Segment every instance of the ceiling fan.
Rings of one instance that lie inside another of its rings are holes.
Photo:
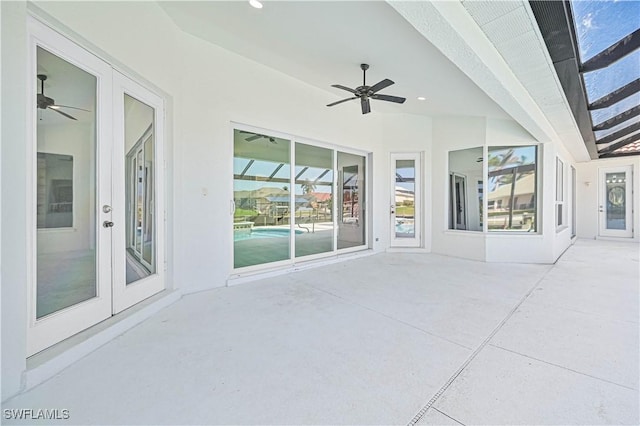
[[[73,120],[77,120],[76,118],[60,110],[60,108],[67,108],[91,112],[86,109],[56,104],[53,98],[45,96],[44,91],[44,81],[47,80],[47,76],[43,74],[38,74],[37,77],[40,81],[41,85],[41,93],[37,93],[37,107],[40,109],[50,109],[68,118]]]
[[[240,133],[247,133],[253,135],[246,138],[245,137],[245,141],[250,142],[257,140],[261,138],[265,138],[269,140],[270,143],[277,144],[275,138],[266,135],[251,133],[253,132],[240,131]]]
[[[406,98],[388,95],[378,94],[377,92],[395,83],[391,80],[385,79],[372,86],[366,86],[366,71],[369,67],[369,64],[361,64],[361,68],[363,71],[363,85],[354,89],[336,84],[330,86],[351,92],[355,96],[326,105],[329,107],[351,100],[360,98],[362,110],[362,114],[366,114],[371,111],[370,106],[369,99],[382,100],[401,104],[405,102]]]

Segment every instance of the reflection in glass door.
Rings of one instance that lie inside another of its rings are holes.
[[[450,176],[450,229],[465,230],[467,229],[467,209],[466,202],[467,198],[466,177],[455,173],[451,173]]]
[[[391,154],[392,178],[391,209],[391,247],[417,247],[421,246],[420,231],[421,214],[420,203],[420,156],[417,152],[409,154]]]
[[[155,196],[154,179],[154,109],[125,93],[124,100],[125,122],[125,130],[126,172],[127,181],[126,190],[126,205],[125,209],[127,217],[126,226],[126,283],[130,284],[155,272],[154,250],[155,246],[154,241],[155,217],[153,213]]]
[[[338,188],[338,219],[337,248],[340,249],[362,246],[366,244],[365,215],[364,209],[365,203],[365,158],[366,157],[338,151],[337,156],[338,178],[337,186]]]
[[[164,235],[160,226],[164,221],[162,182],[162,167],[156,166],[163,163],[163,99],[118,72],[114,72],[114,112],[115,141],[114,152],[114,187],[123,189],[114,192],[114,220],[115,224],[114,243],[113,313],[117,313],[165,289],[164,272],[161,267],[164,263]]]
[[[631,185],[632,167],[626,167],[600,169],[600,200],[599,204],[600,226],[600,235],[608,237],[632,237],[632,194]]]
[[[295,143],[295,198],[296,202],[294,219],[295,223],[295,257],[299,257],[334,251],[334,229],[332,204],[333,200],[333,150],[300,143]]]

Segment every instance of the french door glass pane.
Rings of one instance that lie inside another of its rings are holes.
[[[606,181],[606,229],[622,230],[626,229],[626,172],[619,172],[617,173],[606,173],[605,179]]]
[[[334,230],[332,209],[333,201],[333,151],[325,148],[296,143],[295,154],[295,256],[297,257],[320,253],[333,251],[333,230]]]
[[[396,160],[395,169],[395,214],[395,234],[396,238],[415,238],[415,232],[415,160]]]
[[[340,249],[365,245],[365,219],[363,208],[365,201],[365,157],[357,155],[342,152],[338,152],[337,156],[339,203],[338,208],[338,233],[337,248]]]
[[[233,230],[234,236],[234,267],[237,268],[290,259],[290,220],[292,211],[290,197],[291,170],[290,165],[290,140],[235,129],[234,134],[234,198],[235,206]]]
[[[36,294],[36,318],[40,318],[97,296],[96,251],[96,101],[97,78],[42,48],[37,47],[38,91],[32,95],[37,97],[38,109],[37,113],[36,202],[37,231],[36,254],[37,281]]]
[[[156,272],[155,251],[155,226],[154,203],[155,197],[154,176],[155,172],[154,157],[154,118],[155,112],[152,107],[126,94],[124,94],[124,108],[126,183],[126,260],[126,283],[131,284]]]

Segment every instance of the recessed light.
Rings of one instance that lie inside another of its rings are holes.
[[[421,96],[417,97],[417,99],[421,101],[427,100],[426,99],[426,98]]]
[[[249,4],[253,7],[259,9],[260,9],[264,6],[263,5],[260,1],[256,0],[249,0]]]

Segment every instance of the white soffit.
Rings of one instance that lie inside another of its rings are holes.
[[[462,1],[465,8],[481,28],[527,91],[540,108],[567,149],[577,161],[589,161],[590,157],[572,113],[532,11],[527,1],[474,1]]]
[[[506,119],[510,116],[473,81],[409,24],[388,3],[381,1],[267,1],[261,10],[253,9],[246,1],[162,1],[158,3],[182,31],[257,62],[325,91],[327,104],[351,96],[348,92],[330,87],[331,83],[354,87],[363,83],[359,63],[368,63],[371,67],[367,74],[367,84],[373,84],[386,77],[397,82],[380,93],[406,97],[406,104],[400,105],[379,101],[372,101],[372,112],[406,113],[434,116],[474,116]],[[332,108],[345,108],[348,112],[359,111],[359,105],[354,101],[352,106],[339,105]],[[416,100],[418,96],[426,97],[425,101]]]
[[[493,99],[499,104],[522,126],[541,142],[562,140],[578,161],[589,159],[588,153],[573,119],[533,16],[526,2],[514,0],[510,1],[450,1],[436,2],[418,1],[390,3],[399,13],[440,50]]]

